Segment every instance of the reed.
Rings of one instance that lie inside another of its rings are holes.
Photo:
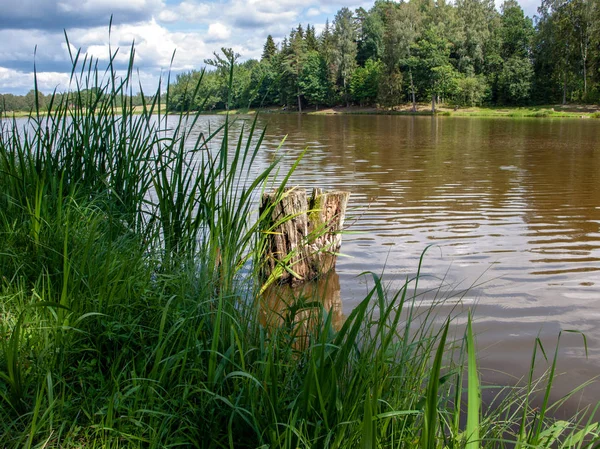
[[[261,318],[258,272],[268,230],[263,227],[268,210],[258,215],[258,199],[266,188],[283,195],[291,173],[279,173],[276,160],[255,177],[249,171],[259,154],[264,131],[258,131],[254,122],[233,140],[230,119],[221,127],[190,138],[199,115],[167,116],[161,104],[170,94],[159,89],[138,115],[132,105],[134,48],[126,75],[118,78],[112,57],[105,72],[98,72],[97,62],[73,53],[72,89],[44,111],[36,110],[26,124],[3,116],[0,151],[0,447],[131,448],[183,447],[216,448],[477,447],[593,447],[598,441],[598,424],[581,413],[569,421],[552,419],[550,399],[556,356],[546,379],[534,380],[535,353],[529,380],[521,387],[512,389],[492,408],[482,406],[474,328],[469,317],[464,337],[452,335],[454,316],[437,316],[437,306],[422,306],[417,291],[420,274],[391,290],[379,276],[368,273],[373,287],[338,329],[316,297],[291,305],[281,325],[268,327]],[[543,407],[536,411],[529,400],[542,387]],[[298,326],[297,320],[309,315],[310,326]],[[546,352],[538,341],[535,351]]]

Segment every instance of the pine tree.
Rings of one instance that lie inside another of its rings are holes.
[[[308,24],[306,29],[305,38],[306,45],[307,49],[307,51],[314,51],[318,50],[318,42],[315,33],[315,28],[309,24]]]
[[[293,92],[297,99],[298,111],[302,113],[301,87],[299,82],[306,53],[306,43],[303,36],[303,31],[300,25],[297,30],[292,30],[290,36],[289,47],[285,59],[287,78],[289,82],[290,92]]]
[[[329,88],[328,73],[325,62],[321,55],[316,51],[310,51],[305,56],[299,80],[299,86],[306,100],[318,110],[319,105],[324,104],[327,100]]]
[[[346,6],[336,13],[333,36],[335,45],[334,48],[334,58],[337,69],[337,76],[341,83],[342,92],[346,102],[346,106],[349,106],[350,94],[349,90],[351,76],[356,67],[357,46],[356,39],[356,31],[352,13]]]
[[[318,40],[319,44],[319,52],[323,59],[327,70],[327,76],[330,86],[335,86],[337,78],[337,70],[335,62],[335,45],[331,27],[327,18],[324,29],[320,35]],[[330,97],[327,102],[330,103],[335,103],[334,94],[334,90],[333,88],[329,90]]]
[[[262,60],[271,60],[271,59],[277,52],[277,48],[271,35],[269,34],[267,37],[267,39],[263,49]]]

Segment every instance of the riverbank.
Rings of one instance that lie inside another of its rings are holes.
[[[0,118],[6,118],[10,119],[15,118],[26,118],[31,117],[37,115],[29,111],[8,111],[4,112],[0,111]],[[129,104],[128,108],[132,109],[128,113],[135,115],[141,115],[144,111],[144,106],[130,106]],[[166,110],[166,105],[161,104],[160,111],[156,105],[152,110],[153,114],[164,113]],[[43,116],[48,115],[47,109],[41,108],[38,115]],[[79,108],[78,111],[79,113],[83,112],[84,114],[86,112],[86,108]],[[121,112],[120,107],[115,106],[116,111],[119,113]],[[148,104],[147,109],[151,108],[151,104]]]
[[[391,108],[362,107],[358,106],[325,108],[317,110],[311,109],[304,109],[301,114],[314,115],[394,115],[427,116],[482,117],[534,118],[580,118],[584,119],[595,118],[600,118],[600,106],[590,105],[551,105],[531,107],[504,107],[500,108],[472,107],[458,108],[442,106],[437,108],[435,114],[431,112],[431,104],[418,104],[415,112],[411,105],[407,104]],[[281,114],[297,114],[297,110],[288,110],[281,108],[267,108],[247,109],[229,110],[230,114],[252,115],[257,113],[266,114],[276,113]],[[226,114],[228,111],[211,111],[204,114]]]
[[[366,107],[357,106],[322,108],[317,110],[311,109],[304,109],[301,114],[312,115],[391,115],[424,116],[483,117],[528,118],[563,118],[600,119],[600,106],[575,104],[569,105],[550,105],[530,107],[468,107],[460,108],[440,106],[432,113],[430,104],[418,104],[415,112],[410,104],[388,108]],[[228,114],[237,115],[274,114],[297,114],[297,110],[289,110],[285,108],[273,107],[242,109],[201,111],[202,115],[224,115]],[[15,118],[29,117],[32,113],[24,111],[12,111],[0,113],[0,117]],[[134,106],[131,113],[138,115],[143,113],[143,106]],[[166,105],[161,105],[161,113],[166,112]],[[47,111],[40,111],[40,115],[45,115]]]

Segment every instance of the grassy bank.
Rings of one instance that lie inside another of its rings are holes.
[[[600,118],[600,107],[591,105],[551,105],[531,107],[471,107],[457,108],[445,106],[438,107],[435,114],[431,113],[431,104],[418,104],[415,112],[410,104],[389,108],[363,107],[356,106],[346,107],[323,108],[316,110],[311,108],[303,110],[303,114],[312,115],[391,115],[424,116],[483,117],[526,118]],[[265,108],[251,109],[246,108],[227,111],[217,111],[205,112],[210,114],[251,115],[259,113],[264,114],[297,114],[297,111],[280,108]]]
[[[365,107],[358,106],[323,108],[316,110],[311,108],[303,110],[302,114],[311,115],[395,115],[420,116],[485,117],[522,118],[561,118],[600,119],[600,107],[592,105],[550,105],[531,107],[472,107],[456,108],[442,105],[437,108],[435,114],[431,112],[431,104],[418,104],[415,112],[410,104],[389,108]],[[297,111],[278,107],[266,107],[264,108],[245,108],[226,110],[196,111],[192,114],[213,115],[245,115],[268,114],[297,114]],[[6,117],[26,118],[36,114],[46,115],[48,110],[32,111],[18,111],[5,113]],[[133,106],[130,111],[137,116],[145,111],[143,106]],[[167,112],[166,104],[162,104],[159,112],[155,107],[154,113],[158,114]]]
[[[259,155],[262,133],[251,126],[231,141],[228,119],[220,129],[189,138],[197,115],[155,118],[161,107],[157,99],[137,116],[122,96],[131,91],[130,78],[119,79],[109,65],[105,84],[96,87],[93,60],[80,67],[74,54],[74,74],[81,73],[80,85],[103,94],[76,109],[68,97],[45,114],[34,114],[25,126],[3,119],[0,142],[0,448],[161,448],[168,447],[229,448],[482,447],[593,447],[597,442],[597,423],[586,420],[583,411],[569,420],[553,421],[551,413],[560,403],[550,404],[554,362],[550,355],[548,376],[542,380],[526,379],[521,387],[507,387],[491,407],[482,404],[474,333],[469,316],[464,334],[452,334],[454,316],[437,316],[435,306],[419,307],[418,276],[389,293],[377,276],[371,274],[373,288],[338,329],[317,298],[305,298],[279,311],[278,326],[267,326],[261,306],[259,271],[269,230],[266,224],[270,210],[256,214],[256,198],[266,189],[285,195],[286,174],[279,173],[276,186],[277,160],[253,178],[248,169]]]
[[[4,112],[0,111],[0,116],[5,119],[14,118],[26,118],[50,115],[57,112],[62,113],[61,111],[44,109],[38,109],[31,111],[6,111]],[[128,113],[135,115],[140,115],[145,113],[145,106],[134,106],[130,104],[124,104],[128,109]],[[157,103],[152,111],[156,114],[160,114],[166,112],[166,104],[160,104],[160,111]],[[74,113],[82,114],[87,112],[85,107],[79,107]],[[52,106],[60,108],[63,105],[57,105],[54,101]],[[122,106],[120,102],[118,107],[115,103],[115,108]],[[77,96],[77,93],[71,93],[72,96]],[[72,105],[70,108],[75,109]],[[126,100],[125,103],[129,103]]]

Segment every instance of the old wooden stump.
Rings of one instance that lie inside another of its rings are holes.
[[[269,237],[265,261],[262,272],[264,278],[270,282],[287,283],[294,285],[317,278],[333,269],[341,246],[345,212],[350,193],[343,191],[324,192],[320,189],[314,189],[309,199],[305,189],[296,188],[286,190],[281,200],[277,202],[277,194],[264,194],[262,199],[261,213],[268,207],[273,207],[268,225]]]

